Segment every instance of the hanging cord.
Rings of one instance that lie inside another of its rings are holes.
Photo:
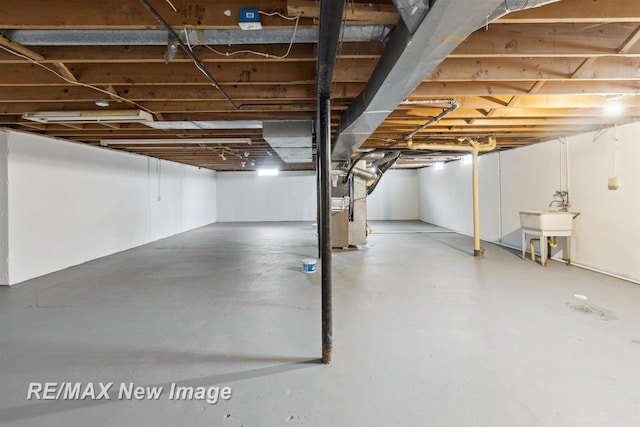
[[[30,62],[41,67],[68,83],[74,85],[91,89],[135,106],[151,114],[156,115],[155,112],[135,102],[109,91],[96,86],[69,79],[60,73],[50,68],[36,60],[20,53],[14,51],[4,46],[0,45],[0,49]]]
[[[219,55],[224,56],[230,56],[244,53],[248,54],[252,54],[268,58],[281,59],[285,59],[289,55],[297,33],[299,27],[299,23],[301,15],[300,13],[294,17],[288,17],[277,12],[269,13],[263,11],[259,11],[259,13],[268,16],[278,16],[284,19],[296,21],[293,32],[292,36],[285,54],[279,56],[270,54],[266,52],[254,51],[255,50],[244,49],[233,51],[227,52],[219,51],[210,46],[205,44],[204,46],[211,51]]]
[[[169,5],[175,13],[177,13],[177,9],[176,8],[170,0],[165,0]]]
[[[170,35],[174,37],[177,42],[183,49],[187,55],[191,58],[195,65],[212,83],[214,87],[220,91],[220,92],[236,111],[240,109],[219,84],[216,79],[212,76],[199,59],[180,38],[176,32],[148,2],[147,0],[139,0],[164,28],[168,31]]]

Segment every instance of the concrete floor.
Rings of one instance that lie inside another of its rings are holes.
[[[366,248],[334,254],[334,364],[320,365],[320,275],[301,273],[301,259],[315,255],[315,236],[309,223],[247,224],[216,224],[8,288],[0,288],[0,420],[11,426],[457,426],[640,426],[640,286],[553,261],[547,268],[521,260],[516,252],[487,243],[484,259],[471,257],[472,239],[415,222],[411,223],[376,223]],[[107,400],[26,400],[29,382],[81,382],[85,384],[114,383]],[[169,389],[173,383],[185,387],[231,387],[232,397],[212,405],[202,400],[170,400]],[[158,400],[119,400],[120,384],[164,388]]]

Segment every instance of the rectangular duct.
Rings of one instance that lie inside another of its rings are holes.
[[[289,121],[263,121],[263,137],[268,144],[272,147],[285,163],[308,163],[312,161],[313,121],[309,120],[293,120]]]

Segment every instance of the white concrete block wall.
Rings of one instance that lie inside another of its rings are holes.
[[[8,260],[9,256],[8,249],[8,162],[8,144],[6,132],[0,131],[0,285],[8,285],[9,281]]]
[[[640,123],[607,130],[596,139],[594,134],[583,135],[569,139],[569,188],[573,210],[581,213],[575,221],[575,234],[572,257],[575,262],[624,276],[640,280],[640,166],[640,144],[637,137],[640,132]],[[608,179],[617,174],[623,183],[618,190],[608,190]]]
[[[556,190],[568,188],[573,211],[582,213],[575,221],[575,232],[572,241],[572,263],[640,282],[640,228],[637,224],[640,213],[640,147],[636,136],[640,131],[640,122],[604,131],[599,134],[590,133],[567,138],[567,157],[563,153],[564,139],[497,153],[480,156],[481,237],[486,240],[499,242],[519,248],[521,244],[519,210],[547,210]],[[458,162],[451,162],[438,172],[431,168],[420,169],[419,176],[420,219],[468,235],[472,233],[471,174]],[[607,179],[616,174],[622,178],[622,186],[616,191],[607,190]],[[614,152],[617,159],[614,171]]]
[[[8,201],[9,283],[13,284],[103,256],[124,250],[216,221],[216,172],[130,154],[21,133],[5,132],[8,143]]]
[[[500,159],[499,165],[501,180],[500,185],[502,206],[501,210],[502,226],[502,242],[517,247],[521,247],[521,232],[519,216],[519,210],[536,210],[551,209],[548,205],[553,199],[554,192],[560,189],[560,143],[555,141],[520,148],[499,153]]]
[[[217,176],[218,180],[218,195],[217,199],[218,221],[223,222],[293,221],[316,221],[316,213],[317,197],[315,172],[311,171],[292,172],[282,171],[278,176],[258,176],[257,172],[219,172]]]
[[[418,172],[415,170],[388,170],[383,176],[375,191],[367,198],[367,220],[416,220],[419,218],[418,211]]]
[[[472,171],[472,165],[463,165],[461,161],[445,163],[443,170],[436,170],[432,167],[420,169],[418,186],[419,198],[419,216],[422,221],[431,223],[454,230],[465,235],[473,235]],[[498,157],[494,154],[486,154],[479,157],[480,205],[481,235],[483,239],[494,240],[499,237],[499,218],[496,213],[499,205],[499,198]]]

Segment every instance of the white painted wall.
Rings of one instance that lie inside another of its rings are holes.
[[[35,135],[7,132],[9,154],[8,158],[9,256],[9,283],[13,284],[103,256],[124,250],[216,221],[216,177],[214,172],[193,167],[105,149],[50,139]]]
[[[418,186],[419,200],[419,216],[422,221],[431,223],[452,229],[462,234],[473,235],[472,171],[472,165],[462,165],[461,161],[447,162],[442,170],[436,170],[432,167],[420,169]],[[499,218],[496,213],[499,205],[498,155],[494,154],[487,154],[479,157],[480,204],[481,238],[488,240],[495,240],[499,238]]]
[[[582,213],[575,220],[575,232],[572,241],[572,262],[577,264],[640,282],[640,228],[637,224],[640,217],[640,148],[636,138],[640,131],[640,122],[604,131],[597,135],[592,133],[566,138],[567,163],[563,154],[564,141],[553,141],[498,153],[488,154],[480,157],[481,234],[484,240],[498,241],[518,248],[522,245],[518,211],[547,209],[555,191],[568,188],[573,211]],[[444,170],[436,171],[431,167],[419,171],[420,220],[450,228],[460,233],[470,235],[472,231],[471,172],[457,162],[447,163]],[[607,179],[616,174],[622,178],[622,186],[616,191],[607,190]]]
[[[8,259],[9,257],[8,248],[8,163],[8,147],[7,136],[5,132],[0,131],[0,285],[9,285]]]
[[[372,194],[367,199],[367,220],[416,220],[419,218],[418,211],[418,172],[415,170],[389,170],[383,176],[380,182]]]
[[[502,222],[502,242],[517,247],[521,247],[521,233],[519,215],[520,210],[533,210],[550,209],[548,205],[553,199],[554,192],[560,189],[560,142],[553,141],[545,143],[533,145],[503,152],[499,154],[500,160],[499,166],[502,179],[500,183],[502,206],[501,212]]]
[[[571,197],[572,209],[582,214],[574,221],[576,229],[572,257],[575,262],[639,280],[640,276],[640,174],[640,144],[637,137],[640,132],[640,123],[608,130],[595,140],[593,134],[571,138],[569,146],[570,171],[569,189]],[[622,180],[622,186],[616,191],[608,190],[607,179],[613,177],[615,169]],[[616,152],[617,165],[614,169],[614,151]]]
[[[258,176],[256,172],[218,172],[217,177],[218,186],[217,199],[217,205],[218,221],[223,222],[293,221],[316,221],[316,181],[315,172],[310,171],[294,172],[281,171],[279,175],[274,177]]]

